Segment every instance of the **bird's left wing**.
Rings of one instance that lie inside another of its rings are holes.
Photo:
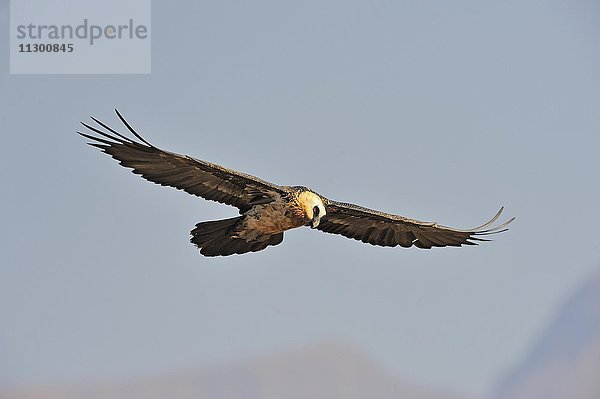
[[[326,207],[326,214],[321,220],[317,228],[322,231],[341,235],[374,245],[391,247],[399,245],[407,248],[413,246],[426,249],[437,247],[471,245],[476,245],[476,241],[490,241],[481,237],[507,230],[506,226],[514,220],[513,218],[496,226],[494,224],[502,213],[502,207],[491,220],[476,228],[463,230],[443,226],[433,222],[424,222],[378,211],[351,204],[338,202],[324,199]]]
[[[150,181],[161,185],[174,187],[185,191],[190,194],[237,207],[243,212],[258,204],[271,202],[277,197],[286,193],[284,188],[250,175],[225,168],[219,165],[190,157],[162,150],[150,144],[135,131],[116,109],[119,118],[127,128],[139,141],[134,140],[116,131],[100,121],[92,117],[100,128],[81,122],[83,126],[101,136],[96,136],[81,132],[79,134],[93,141],[90,145],[97,147],[117,160],[123,166],[133,169],[133,173],[138,174]]]

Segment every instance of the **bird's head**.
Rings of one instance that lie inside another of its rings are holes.
[[[308,191],[303,191],[298,197],[298,201],[303,211],[306,216],[310,221],[308,225],[312,228],[317,228],[319,224],[322,217],[326,215],[326,209],[324,204],[320,196],[312,192]]]

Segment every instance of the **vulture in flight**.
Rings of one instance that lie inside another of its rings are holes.
[[[456,229],[433,222],[424,222],[347,203],[330,200],[308,188],[300,186],[280,186],[247,174],[226,168],[213,163],[160,149],[152,145],[136,132],[116,109],[118,117],[133,137],[123,135],[97,119],[92,117],[97,127],[81,122],[90,132],[77,132],[93,142],[89,144],[100,149],[137,174],[150,181],[165,186],[170,186],[199,197],[233,206],[239,209],[240,216],[222,220],[199,222],[191,232],[191,242],[206,256],[224,256],[258,251],[282,243],[285,230],[306,226],[326,232],[340,235],[374,245],[388,247],[400,246],[407,248],[413,246],[425,249],[450,246],[476,245],[478,241],[487,241],[486,236],[504,231],[513,218],[503,223],[495,223],[503,211],[502,207],[489,221],[478,227],[470,229]]]

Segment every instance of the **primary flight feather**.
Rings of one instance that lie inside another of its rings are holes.
[[[326,232],[341,235],[374,245],[393,247],[399,245],[407,248],[413,246],[426,249],[434,247],[476,245],[476,241],[488,241],[485,236],[504,231],[513,218],[499,224],[494,225],[503,211],[502,207],[490,221],[476,228],[460,230],[429,222],[424,222],[378,211],[347,203],[332,201],[305,187],[299,186],[281,186],[205,161],[159,149],[148,142],[135,131],[116,109],[116,114],[134,138],[127,137],[100,121],[92,117],[97,127],[81,122],[90,132],[77,132],[83,136],[93,141],[89,144],[100,149],[147,180],[161,185],[174,187],[203,198],[234,206],[239,209],[240,216],[228,219],[198,223],[191,232],[191,240],[204,256],[223,256],[259,251],[282,242],[284,231],[303,226],[308,226]]]

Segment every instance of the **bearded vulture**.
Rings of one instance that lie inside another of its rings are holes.
[[[224,256],[258,251],[281,243],[286,230],[306,226],[326,232],[340,235],[374,245],[389,247],[401,246],[407,248],[413,246],[425,249],[450,246],[477,245],[476,241],[490,241],[484,236],[505,231],[507,226],[514,218],[493,226],[503,211],[503,207],[487,223],[475,228],[462,230],[443,226],[433,222],[424,222],[328,199],[306,187],[298,186],[279,186],[256,177],[188,156],[162,150],[152,145],[138,134],[116,109],[117,117],[137,140],[119,133],[96,118],[91,118],[99,127],[80,122],[90,133],[76,132],[93,142],[89,144],[100,149],[147,180],[165,186],[170,186],[199,197],[233,206],[239,209],[240,216],[222,220],[199,222],[191,232],[191,242],[206,256]]]

